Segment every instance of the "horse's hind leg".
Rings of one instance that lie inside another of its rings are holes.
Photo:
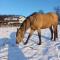
[[[58,25],[54,26],[54,40],[55,42],[56,38],[58,38],[57,30],[57,26]]]
[[[58,38],[58,34],[57,25],[56,28],[56,38]]]
[[[26,41],[25,43],[24,41],[24,45],[25,45],[29,42],[28,41],[32,34],[34,30],[30,29],[30,32]]]
[[[41,45],[41,31],[39,29],[38,32],[39,41],[38,45]]]
[[[53,30],[51,25],[50,29],[51,33],[51,41],[53,38]]]

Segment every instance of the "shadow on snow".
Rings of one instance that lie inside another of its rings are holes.
[[[27,59],[24,55],[24,54],[20,48],[16,46],[16,35],[15,37],[16,33],[14,31],[12,34],[11,32],[10,38],[1,38],[0,41],[0,47],[5,46],[5,44],[8,44],[8,60],[27,60]]]

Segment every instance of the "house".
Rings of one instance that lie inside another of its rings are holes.
[[[20,25],[25,19],[25,17],[24,16],[20,16],[10,15],[7,16],[3,15],[0,19],[1,19],[0,22],[0,26],[4,25],[4,26],[8,25],[6,26],[20,26]]]
[[[26,19],[25,16],[20,16],[19,18],[19,22],[22,23],[24,23],[22,22]]]

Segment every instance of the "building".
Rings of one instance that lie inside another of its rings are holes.
[[[1,18],[3,19],[0,19],[0,26],[4,26],[2,25],[7,26],[5,25],[10,26],[20,26],[20,25],[25,19],[25,17],[23,16],[12,16],[14,15],[10,16],[11,15],[7,16],[3,16]]]
[[[22,23],[23,23],[23,22],[26,18],[24,16],[20,16],[19,18],[19,22]]]

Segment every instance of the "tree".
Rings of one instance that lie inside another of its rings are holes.
[[[58,6],[54,8],[55,11],[58,16],[59,21],[60,23],[60,6]]]
[[[39,13],[44,14],[43,10],[39,10]]]

